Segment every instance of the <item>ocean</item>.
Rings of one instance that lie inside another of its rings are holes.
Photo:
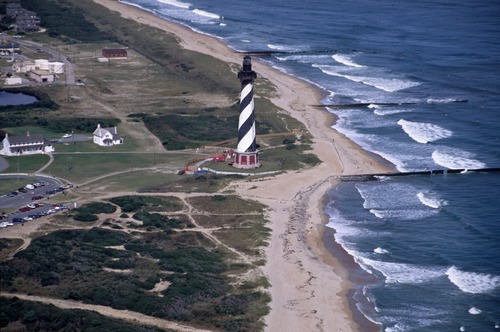
[[[438,169],[500,168],[500,2],[496,0],[471,1],[429,0],[414,1],[322,0],[299,1],[265,0],[244,1],[206,0],[179,1],[171,0],[127,0],[126,3],[141,7],[159,16],[221,39],[236,51],[266,52],[258,58],[287,73],[302,78],[325,91],[324,108],[339,118],[332,126],[367,150],[381,156],[402,172]],[[500,173],[465,171],[464,173],[401,177],[382,177],[372,182],[345,182],[328,192],[329,201],[325,211],[330,217],[328,226],[336,232],[325,241],[337,241],[370,278],[356,284],[352,299],[355,307],[370,320],[381,324],[381,331],[492,331],[500,328]]]

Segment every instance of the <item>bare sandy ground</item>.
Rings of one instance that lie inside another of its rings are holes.
[[[300,80],[284,74],[257,61],[253,61],[253,68],[261,78],[266,78],[276,86],[277,94],[271,101],[295,118],[304,123],[313,136],[313,152],[322,160],[321,164],[313,168],[279,175],[262,180],[249,180],[232,184],[232,188],[241,196],[259,201],[267,205],[272,235],[266,254],[267,263],[264,269],[271,283],[270,292],[272,298],[270,314],[265,318],[267,331],[360,331],[360,326],[353,320],[346,296],[349,285],[346,271],[330,252],[325,249],[322,239],[326,219],[322,202],[325,193],[337,183],[337,176],[381,172],[392,170],[348,139],[331,128],[334,118],[325,111],[311,106],[319,104],[321,91]],[[219,40],[196,33],[186,27],[168,22],[135,7],[126,5],[114,0],[93,0],[98,3],[120,14],[124,17],[160,29],[177,36],[181,46],[187,49],[211,55],[224,61],[241,65],[243,56],[234,52]]]

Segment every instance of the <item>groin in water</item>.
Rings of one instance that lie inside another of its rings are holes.
[[[384,173],[372,174],[348,175],[338,177],[343,182],[356,182],[373,181],[377,181],[385,177],[395,177],[418,176],[440,175],[447,174],[465,174],[473,172],[480,173],[487,173],[500,172],[500,168],[481,168],[479,169],[445,169],[429,170],[409,172]]]

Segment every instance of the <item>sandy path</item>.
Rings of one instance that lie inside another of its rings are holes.
[[[199,329],[182,324],[149,316],[128,310],[118,310],[105,306],[86,304],[80,302],[69,300],[65,300],[46,297],[2,292],[0,292],[0,296],[9,298],[16,297],[20,299],[25,300],[50,304],[62,309],[77,309],[93,311],[105,316],[123,320],[138,324],[151,326],[159,328],[168,329],[184,332],[198,332],[211,331],[209,330]]]

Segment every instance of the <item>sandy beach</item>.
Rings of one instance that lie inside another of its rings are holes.
[[[271,311],[265,320],[267,331],[344,331],[377,330],[375,325],[366,324],[361,327],[354,319],[348,303],[347,292],[350,286],[347,272],[334,256],[325,248],[322,239],[327,217],[324,212],[323,197],[337,182],[337,176],[388,171],[392,169],[331,128],[335,118],[323,109],[311,106],[319,104],[322,97],[322,92],[303,81],[285,74],[254,59],[253,68],[261,78],[267,79],[276,86],[277,93],[270,101],[304,124],[313,136],[313,151],[323,163],[313,168],[284,174],[260,180],[249,180],[233,184],[234,189],[242,197],[260,201],[269,207],[267,214],[272,234],[266,253],[267,262],[264,269],[270,281]],[[115,0],[93,0],[109,9],[119,13],[124,17],[165,31],[177,37],[181,46],[189,50],[207,54],[226,62],[241,65],[243,55],[234,52],[218,39],[197,33],[183,26],[166,21],[138,8],[123,4]]]

